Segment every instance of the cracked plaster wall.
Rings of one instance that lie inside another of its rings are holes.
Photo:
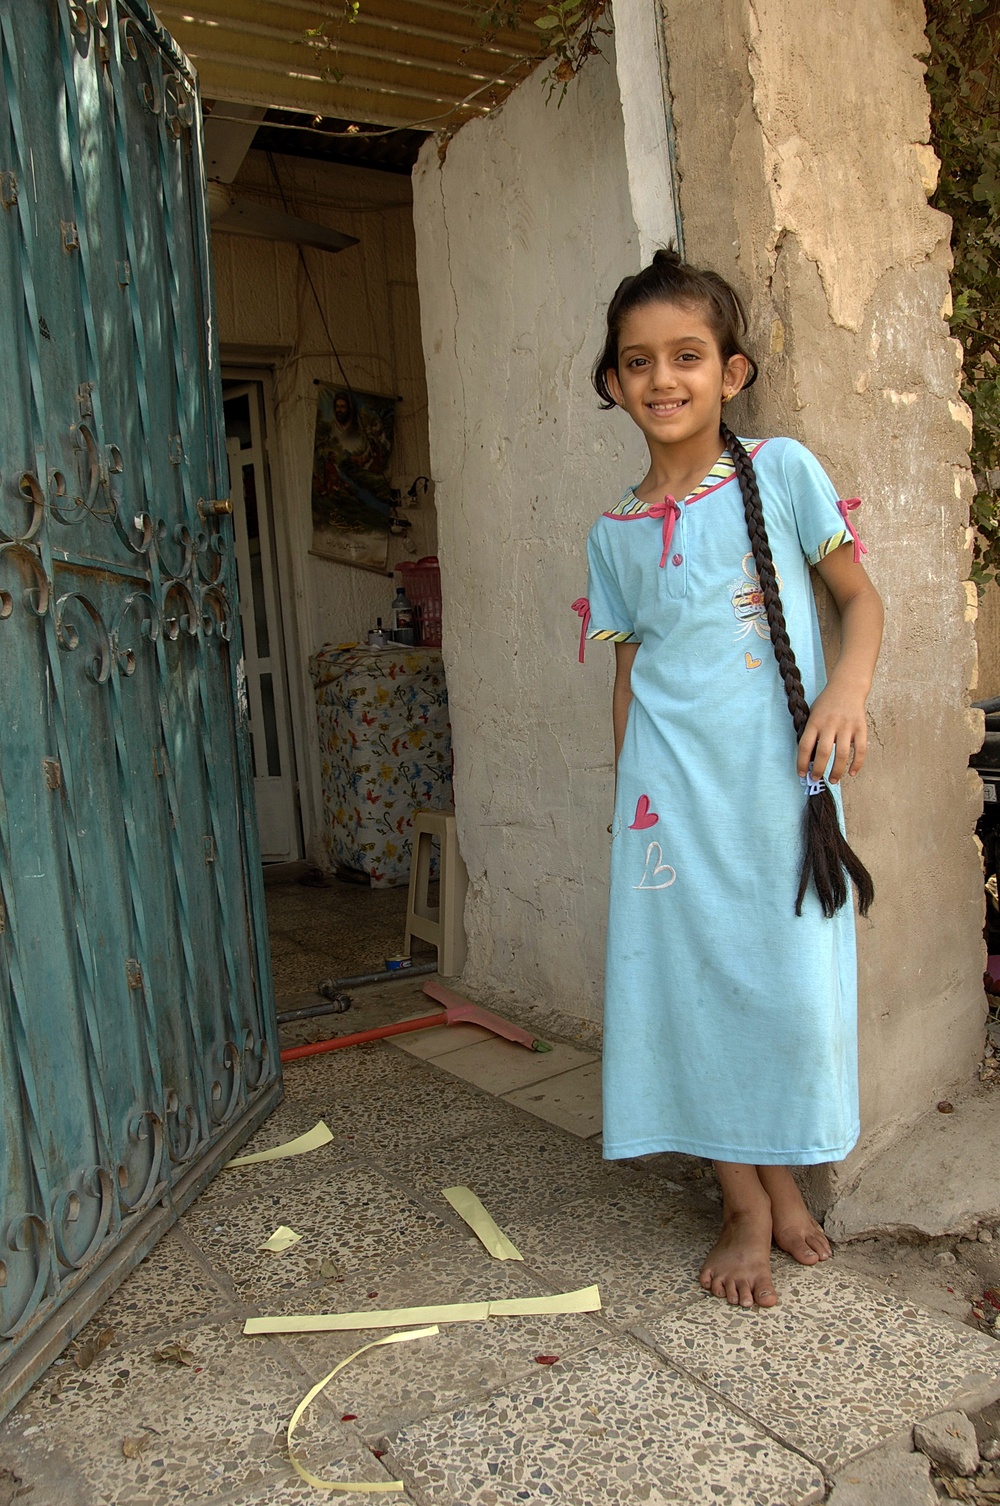
[[[867,563],[888,609],[885,647],[870,704],[871,754],[863,776],[846,794],[850,832],[876,879],[877,899],[870,921],[859,922],[863,1142],[840,1176],[848,1183],[878,1147],[972,1076],[983,1041],[982,875],[972,831],[981,795],[966,760],[981,737],[981,718],[965,708],[976,670],[974,611],[967,588],[970,418],[958,395],[959,353],[944,319],[949,305],[950,222],[926,203],[937,177],[919,54],[925,50],[923,7],[915,0],[705,0],[696,11],[681,0],[665,0],[664,11],[687,255],[728,275],[748,300],[754,349],[764,357],[762,377],[737,416],[745,433],[789,432],[816,451],[844,495],[865,498],[860,527],[871,551]]]
[[[592,520],[639,473],[642,451],[624,424],[601,414],[587,374],[601,340],[602,306],[621,277],[638,268],[638,241],[630,209],[620,104],[613,59],[596,58],[571,86],[561,107],[547,103],[542,73],[535,73],[494,116],[466,126],[450,143],[443,167],[431,141],[414,170],[414,210],[445,615],[444,645],[455,746],[456,801],[462,850],[470,872],[468,984],[483,993],[511,992],[588,1018],[599,1018],[606,900],[607,826],[611,803],[610,657],[592,646],[585,669],[577,664],[578,621],[569,605],[586,590],[585,537]]]

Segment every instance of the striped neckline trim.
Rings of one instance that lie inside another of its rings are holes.
[[[735,465],[728,452],[724,452],[701,483],[687,496],[680,501],[687,506],[727,484],[735,475]],[[633,487],[629,487],[618,504],[604,514],[605,517],[626,520],[648,516],[649,504],[638,497]],[[741,439],[752,459],[766,441]]]

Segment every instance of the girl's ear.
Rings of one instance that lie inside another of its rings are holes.
[[[609,367],[605,373],[608,388],[617,406],[624,407],[624,397],[618,374],[617,369],[613,367]]]
[[[735,396],[744,386],[750,370],[750,365],[747,357],[741,354],[735,354],[726,362],[723,373],[723,388],[724,400],[728,400]]]

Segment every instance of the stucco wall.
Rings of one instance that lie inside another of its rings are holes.
[[[608,654],[592,651],[586,670],[577,666],[572,601],[586,591],[583,543],[592,519],[636,476],[641,454],[628,425],[601,416],[587,377],[599,341],[601,301],[622,275],[638,267],[638,243],[629,205],[620,104],[612,60],[594,59],[557,109],[538,73],[518,89],[495,116],[468,125],[451,141],[443,168],[430,142],[414,173],[414,210],[443,578],[446,659],[456,754],[456,795],[461,845],[470,873],[468,984],[482,993],[508,991],[588,1017],[599,1017],[605,911],[606,829],[611,803],[610,687]]]
[[[225,363],[243,365],[264,362],[273,369],[275,429],[270,444],[285,629],[290,649],[289,679],[300,759],[299,776],[307,843],[319,824],[319,758],[307,657],[319,644],[360,640],[380,614],[387,621],[393,590],[391,578],[311,556],[311,481],[317,381],[342,382],[324,324],[293,244],[214,233],[213,246],[220,342]],[[403,398],[397,406],[392,480],[405,490],[417,475],[431,475],[427,441],[426,400],[417,293],[410,180],[404,176],[280,156],[272,158],[290,212],[358,236],[359,244],[335,254],[306,247],[305,255],[336,349],[354,388]],[[433,488],[407,515],[413,522],[409,540],[390,537],[389,564],[437,551]],[[234,186],[242,198],[281,208],[281,197],[267,155],[250,151]]]
[[[888,621],[882,662],[870,702],[871,754],[865,774],[847,794],[849,828],[874,877],[878,896],[870,921],[859,923],[863,1144],[841,1175],[849,1180],[877,1147],[971,1075],[983,1044],[982,876],[972,832],[981,796],[966,761],[979,739],[979,714],[966,711],[968,689],[975,676],[974,612],[967,590],[970,415],[958,397],[959,350],[948,331],[949,221],[926,204],[937,166],[928,142],[928,103],[917,55],[925,50],[922,6],[915,0],[708,0],[695,11],[681,0],[665,0],[666,36],[687,254],[731,276],[750,304],[754,348],[765,357],[762,377],[738,417],[745,432],[790,432],[818,453],[844,496],[861,495],[870,571],[885,599]]]

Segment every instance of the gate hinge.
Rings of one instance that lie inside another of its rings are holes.
[[[16,204],[18,196],[18,180],[16,172],[12,170],[2,170],[0,174],[0,202],[5,210],[9,210]]]
[[[6,903],[2,895],[0,895],[0,935],[5,934],[7,927],[7,910]]]
[[[129,259],[117,261],[116,265],[118,282],[121,287],[125,287],[129,285],[131,280],[131,268]]]
[[[43,762],[43,770],[46,787],[51,791],[56,791],[62,787],[62,772],[59,758],[45,758]]]
[[[171,464],[180,466],[183,462],[184,456],[182,439],[180,434],[170,435],[168,441],[168,450],[169,460]]]
[[[78,228],[76,222],[60,221],[62,234],[63,248],[68,251],[78,249],[80,245]]]
[[[77,401],[80,412],[81,418],[94,417],[93,399],[92,395],[95,383],[91,381],[85,381],[78,386],[77,393]]]
[[[136,958],[126,958],[126,976],[129,989],[135,991],[141,990],[144,985],[143,972],[141,964]]]
[[[213,864],[216,860],[216,846],[214,836],[209,833],[203,837],[205,860],[205,864]]]

